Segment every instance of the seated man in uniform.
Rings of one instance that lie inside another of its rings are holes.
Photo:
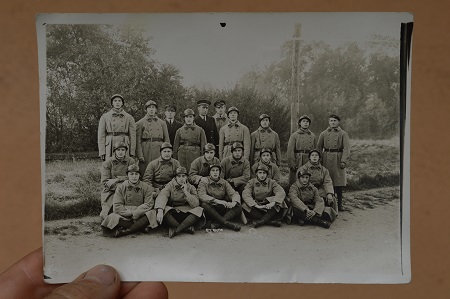
[[[156,198],[155,206],[157,222],[161,224],[164,221],[169,227],[169,239],[185,231],[192,234],[195,232],[194,225],[203,215],[203,209],[199,205],[199,201],[195,187],[188,183],[187,178],[187,170],[183,167],[178,167],[176,170],[176,175],[162,190]]]
[[[324,207],[324,201],[319,195],[318,189],[310,183],[310,177],[311,175],[307,170],[297,172],[298,180],[290,187],[289,194],[290,203],[293,208],[294,220],[297,220],[299,225],[304,225],[306,222],[326,228],[330,227],[331,223],[325,219],[323,215]]]
[[[222,160],[221,165],[222,169],[221,176],[237,191],[241,194],[250,178],[251,173],[249,161],[243,156],[244,146],[239,142],[235,142],[232,146],[232,155],[227,157]]]
[[[265,224],[269,224],[277,227],[281,226],[281,222],[277,220],[274,220],[281,210],[287,208],[284,201],[286,196],[286,194],[282,187],[273,179],[268,178],[268,168],[264,165],[259,165],[256,171],[256,178],[251,179],[245,187],[242,196],[243,202],[243,209],[249,217],[253,219],[255,228],[259,227]]]
[[[214,144],[209,143],[204,146],[204,152],[203,156],[196,158],[192,163],[189,172],[189,182],[197,187],[201,181],[207,182],[207,178],[209,175],[211,165],[221,164],[219,160],[215,155],[215,148]]]
[[[324,216],[328,221],[333,222],[336,218],[338,214],[338,208],[337,201],[334,195],[333,183],[331,178],[327,169],[321,165],[320,160],[320,152],[317,150],[312,150],[309,154],[309,161],[305,164],[299,168],[299,171],[306,171],[311,174],[310,183],[314,185],[319,191],[319,196],[323,198],[325,206],[324,211]]]
[[[240,195],[233,189],[229,183],[220,177],[221,167],[219,164],[212,164],[209,169],[209,177],[201,180],[198,189],[198,193],[202,206],[204,209],[207,216],[217,222],[219,224],[210,224],[211,228],[218,228],[223,226],[231,229],[238,232],[241,228],[240,226],[231,222],[230,221],[239,216],[242,211],[240,203]]]
[[[152,196],[153,188],[140,180],[139,167],[135,164],[131,164],[127,170],[127,180],[117,187],[114,195],[113,204],[113,213],[106,216],[101,225],[105,236],[109,236],[118,237],[138,232],[148,227],[152,228],[157,227],[156,216],[154,209],[153,211],[154,200]]]
[[[155,198],[162,188],[175,177],[177,168],[180,167],[180,163],[175,159],[172,158],[173,149],[171,143],[165,142],[161,145],[160,152],[160,157],[154,160],[149,163],[146,169],[143,177],[143,181],[149,184],[153,187],[155,192],[154,196]]]
[[[101,174],[101,183],[104,187],[101,193],[101,205],[102,209],[100,215],[102,222],[109,213],[110,215],[113,205],[113,198],[117,185],[127,180],[127,170],[130,165],[135,164],[134,159],[125,155],[128,149],[127,145],[122,141],[115,143],[114,148],[113,157],[102,163]]]
[[[256,177],[256,170],[259,165],[265,165],[269,170],[269,172],[268,177],[275,180],[278,183],[280,183],[281,177],[281,173],[278,166],[273,162],[271,161],[272,155],[272,151],[268,148],[264,148],[260,150],[260,157],[259,161],[255,163],[252,167],[252,177]]]

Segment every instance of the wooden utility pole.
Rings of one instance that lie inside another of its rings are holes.
[[[301,24],[295,24],[295,30],[292,41],[292,55],[291,76],[290,97],[291,119],[291,134],[297,130],[297,120],[299,108],[300,100],[300,77],[299,62],[300,42],[301,28]]]

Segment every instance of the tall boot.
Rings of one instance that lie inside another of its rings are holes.
[[[276,210],[272,208],[273,209],[268,210],[262,218],[254,223],[254,227],[256,228],[261,226],[267,223],[273,219],[277,213],[277,211]]]
[[[149,225],[149,223],[148,218],[144,215],[135,221],[130,227],[126,229],[122,229],[116,230],[115,237],[119,237],[135,233],[142,230]]]
[[[321,227],[326,228],[328,229],[331,225],[331,223],[320,218],[319,216],[315,215],[310,221],[312,224],[317,225]]]
[[[223,225],[226,221],[226,219],[219,214],[214,207],[207,203],[203,203],[202,206],[207,216],[211,217],[212,218],[220,224]]]
[[[172,236],[172,237],[184,231],[195,224],[198,220],[200,218],[192,214],[189,214],[180,224],[175,230],[173,235]]]
[[[338,211],[343,211],[342,194],[342,188],[341,186],[338,186],[334,187],[334,190],[336,194],[338,205]]]
[[[241,206],[237,204],[236,206],[228,210],[223,217],[225,219],[223,220],[229,221],[235,218],[240,215],[242,211],[242,207]]]

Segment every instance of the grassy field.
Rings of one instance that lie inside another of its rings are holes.
[[[75,162],[71,161],[56,161],[46,162],[46,179],[45,220],[51,220],[73,218],[98,215],[100,211],[100,170],[101,162],[97,160],[80,160]],[[351,157],[347,168],[348,182],[347,190],[363,190],[391,186],[398,186],[400,177],[400,161],[399,144],[393,139],[380,141],[364,140],[352,140]],[[283,184],[287,186],[289,171],[284,160],[281,168]]]

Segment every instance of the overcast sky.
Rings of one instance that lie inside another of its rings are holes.
[[[333,46],[338,46],[348,42],[356,41],[362,43],[369,41],[374,33],[400,39],[400,22],[412,21],[412,16],[405,13],[241,13],[180,13],[178,14],[132,14],[86,15],[82,18],[78,15],[72,14],[52,19],[49,23],[80,23],[127,24],[132,23],[145,29],[152,38],[151,47],[156,50],[154,58],[160,62],[172,64],[180,70],[185,86],[195,85],[219,88],[232,87],[241,76],[252,69],[262,67],[280,59],[281,55],[281,45],[292,37],[296,23],[302,23],[301,39],[307,41],[323,41]],[[225,22],[226,26],[222,28],[219,22]]]

